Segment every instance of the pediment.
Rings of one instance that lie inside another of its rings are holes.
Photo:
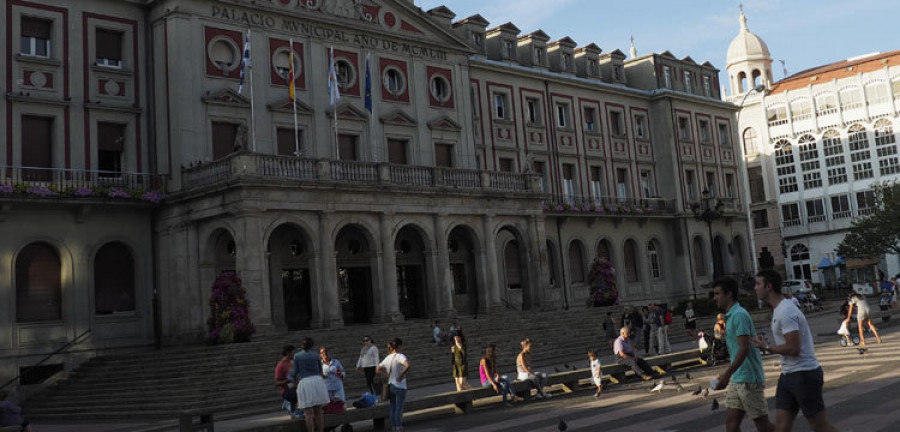
[[[551,45],[558,45],[573,48],[577,46],[577,44],[574,40],[567,36],[560,39],[551,43]]]
[[[476,14],[460,20],[453,24],[454,27],[458,27],[458,26],[467,24],[471,24],[483,27],[487,27],[490,23],[483,17],[479,14]]]
[[[244,96],[231,88],[226,88],[215,92],[208,92],[201,97],[201,101],[208,104],[237,107],[250,107],[250,102],[249,98]]]
[[[329,117],[333,118],[336,110],[339,120],[363,121],[368,121],[368,112],[346,102],[345,103],[339,104],[336,109],[331,109],[328,113]]]
[[[577,48],[576,51],[581,51],[594,52],[599,54],[602,50],[599,46],[594,43],[590,43],[590,44]]]
[[[705,61],[702,65],[702,66],[707,68],[716,69],[716,67],[710,62],[709,61]]]
[[[416,120],[401,110],[397,110],[392,112],[381,117],[380,120],[382,123],[400,126],[416,126]]]
[[[663,51],[660,55],[660,57],[664,57],[672,59],[677,59],[670,51],[666,50],[667,51]]]
[[[682,62],[693,64],[698,64],[689,56],[687,56],[682,59]]]
[[[267,105],[269,110],[275,112],[280,112],[293,113],[294,111],[289,98],[284,98]],[[296,111],[298,115],[311,115],[313,111],[311,107],[300,100],[295,98],[294,104],[296,107]]]
[[[436,7],[431,9],[427,11],[428,14],[443,17],[452,20],[456,15],[452,10],[443,5]]]
[[[545,42],[549,41],[550,37],[544,32],[540,29],[528,34],[520,36],[519,39],[528,39],[537,40]]]
[[[497,31],[506,32],[518,35],[522,31],[511,22],[507,22],[501,25],[487,30],[487,32],[491,33]]]
[[[621,50],[617,49],[607,54],[611,57],[617,57],[621,59],[625,59],[627,57],[626,56]]]
[[[460,131],[462,127],[455,121],[447,116],[441,116],[433,120],[428,123],[428,127],[433,130]]]

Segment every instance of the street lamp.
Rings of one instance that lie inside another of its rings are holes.
[[[716,200],[712,195],[708,189],[704,189],[701,195],[701,202],[691,208],[696,219],[707,223],[708,227],[709,244],[712,252],[713,250],[713,242],[712,225],[713,221],[720,219],[724,216],[725,204],[720,200]],[[716,265],[716,259],[713,255],[713,280],[719,276],[720,270]],[[717,202],[713,205],[713,201]],[[719,251],[720,255],[723,252]]]

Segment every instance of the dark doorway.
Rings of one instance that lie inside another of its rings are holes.
[[[294,330],[307,329],[311,327],[312,315],[311,294],[309,273],[308,269],[282,269],[282,284],[284,307],[285,324],[289,330]]]
[[[425,290],[424,285],[424,272],[422,266],[417,265],[397,266],[397,280],[398,296],[400,311],[406,319],[415,318],[427,318],[427,308],[426,299],[424,295]]]
[[[340,288],[342,311],[345,324],[364,323],[370,323],[372,320],[373,301],[371,289],[371,276],[369,267],[361,267],[359,268],[342,268],[338,270]]]

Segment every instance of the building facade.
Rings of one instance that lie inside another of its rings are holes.
[[[715,67],[665,52],[637,57],[564,38],[554,41],[541,31],[524,34],[511,23],[493,27],[478,15],[458,21],[445,6],[424,12],[408,1],[275,1],[211,0],[43,2],[8,0],[1,16],[8,37],[0,79],[7,87],[0,113],[6,127],[5,152],[0,152],[2,221],[0,300],[5,311],[0,347],[6,374],[88,331],[89,341],[78,346],[86,357],[96,350],[204,337],[210,286],[223,270],[241,275],[257,329],[269,331],[430,318],[456,313],[501,313],[508,310],[552,310],[585,305],[591,261],[599,255],[613,261],[623,302],[670,302],[707,292],[701,287],[715,276],[749,271],[751,255],[733,103],[722,102]],[[339,92],[329,90],[331,69]],[[697,219],[704,208],[716,218]]]
[[[876,282],[878,269],[892,276],[900,270],[900,261],[893,254],[873,260],[848,260],[836,255],[835,250],[856,217],[868,215],[875,207],[873,185],[898,180],[899,159],[894,129],[900,107],[900,52],[873,53],[805,70],[773,83],[771,79],[771,57],[765,43],[747,30],[746,19],[741,11],[741,30],[729,49],[727,67],[731,89],[729,100],[742,106],[739,122],[748,177],[757,257],[765,247],[789,278],[806,279],[829,286]]]

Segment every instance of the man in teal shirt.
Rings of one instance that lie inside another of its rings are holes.
[[[756,336],[756,330],[749,313],[737,302],[738,290],[737,282],[729,277],[714,281],[714,296],[717,306],[725,311],[726,327],[725,341],[730,355],[731,365],[719,377],[714,390],[728,389],[726,397],[726,432],[738,431],[745,414],[752,418],[759,432],[775,431],[775,426],[769,421],[767,405],[764,394],[765,380],[761,354],[758,348],[750,343],[750,339]]]

